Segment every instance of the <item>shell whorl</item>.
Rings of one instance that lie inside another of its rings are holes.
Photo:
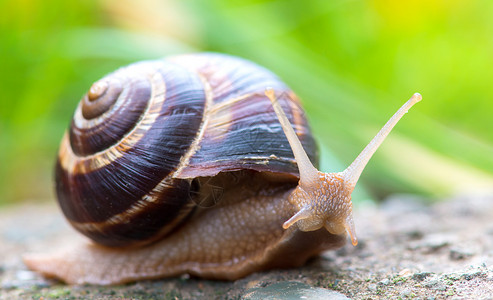
[[[69,131],[63,140],[56,169],[58,199],[63,211],[73,226],[97,242],[109,246],[116,246],[145,243],[155,239],[169,231],[185,213],[190,183],[186,180],[172,179],[172,172],[178,165],[197,133],[202,121],[206,96],[199,76],[179,66],[161,61],[154,61],[135,64],[116,71],[94,84],[90,91],[79,104]]]
[[[316,146],[297,98],[282,81],[269,71],[248,61],[224,55],[206,53],[177,56],[166,59],[136,63],[120,69],[94,83],[77,107],[69,130],[62,140],[55,172],[58,201],[66,217],[75,228],[99,244],[110,246],[134,246],[152,242],[167,234],[188,216],[194,206],[191,197],[196,194],[191,184],[193,178],[214,176],[221,172],[230,172],[246,169],[288,174],[289,180],[296,182],[297,167],[288,143],[268,100],[263,93],[266,87],[271,87],[277,92],[298,135],[312,161],[317,164]]]

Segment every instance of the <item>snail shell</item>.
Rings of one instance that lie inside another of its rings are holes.
[[[316,146],[297,98],[291,90],[270,71],[245,60],[225,55],[206,53],[171,57],[167,59],[135,63],[111,73],[95,83],[79,103],[69,130],[63,139],[56,167],[56,189],[59,203],[66,217],[75,228],[98,243],[107,246],[136,246],[152,242],[168,234],[192,213],[197,203],[193,196],[199,194],[196,178],[215,176],[220,173],[247,170],[285,174],[284,181],[297,183],[298,171],[291,149],[268,99],[264,93],[266,86],[272,87],[280,97],[288,116],[312,161],[317,162]]]

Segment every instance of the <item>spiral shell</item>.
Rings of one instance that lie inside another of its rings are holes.
[[[294,157],[264,91],[267,86],[275,90],[312,161],[317,161],[316,146],[297,98],[292,91],[271,72],[248,61],[225,55],[206,53],[170,57],[166,59],[136,63],[120,69],[97,81],[79,103],[69,130],[63,138],[56,167],[56,190],[60,205],[70,223],[78,230],[100,244],[108,246],[134,246],[150,243],[168,234],[189,216],[194,207],[191,195],[194,189],[191,184],[193,178],[214,176],[221,172],[232,172],[246,169],[262,172],[283,173],[295,179],[298,175]]]

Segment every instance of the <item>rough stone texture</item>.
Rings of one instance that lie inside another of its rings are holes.
[[[0,299],[24,298],[45,299],[66,299],[89,298],[111,299],[118,298],[153,299],[184,299],[197,298],[214,299],[263,298],[278,299],[323,296],[357,299],[381,298],[396,299],[493,299],[493,194],[455,197],[430,206],[423,204],[419,198],[404,195],[392,197],[379,206],[361,205],[355,215],[357,231],[360,242],[356,248],[349,244],[338,251],[326,252],[322,256],[311,261],[303,268],[287,270],[277,270],[253,275],[235,282],[221,282],[196,279],[184,276],[180,278],[141,282],[111,287],[83,286],[68,286],[56,281],[43,278],[37,274],[26,269],[21,260],[22,253],[34,251],[47,251],[61,244],[70,243],[76,233],[66,225],[55,204],[28,204],[0,209]]]

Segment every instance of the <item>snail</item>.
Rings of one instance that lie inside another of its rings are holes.
[[[280,79],[269,71],[249,61],[222,54],[202,53],[173,56],[159,60],[139,62],[117,70],[93,84],[76,109],[70,128],[62,140],[55,170],[58,203],[70,225],[89,238],[47,254],[27,254],[23,258],[27,267],[49,277],[56,277],[70,284],[90,284],[105,285],[188,274],[208,279],[235,280],[257,271],[301,266],[311,257],[325,250],[344,246],[348,234],[353,245],[357,244],[352,213],[351,192],[370,158],[398,121],[421,96],[416,93],[405,103],[347,169],[341,172],[323,173],[314,168],[318,163],[317,148],[298,98]]]

